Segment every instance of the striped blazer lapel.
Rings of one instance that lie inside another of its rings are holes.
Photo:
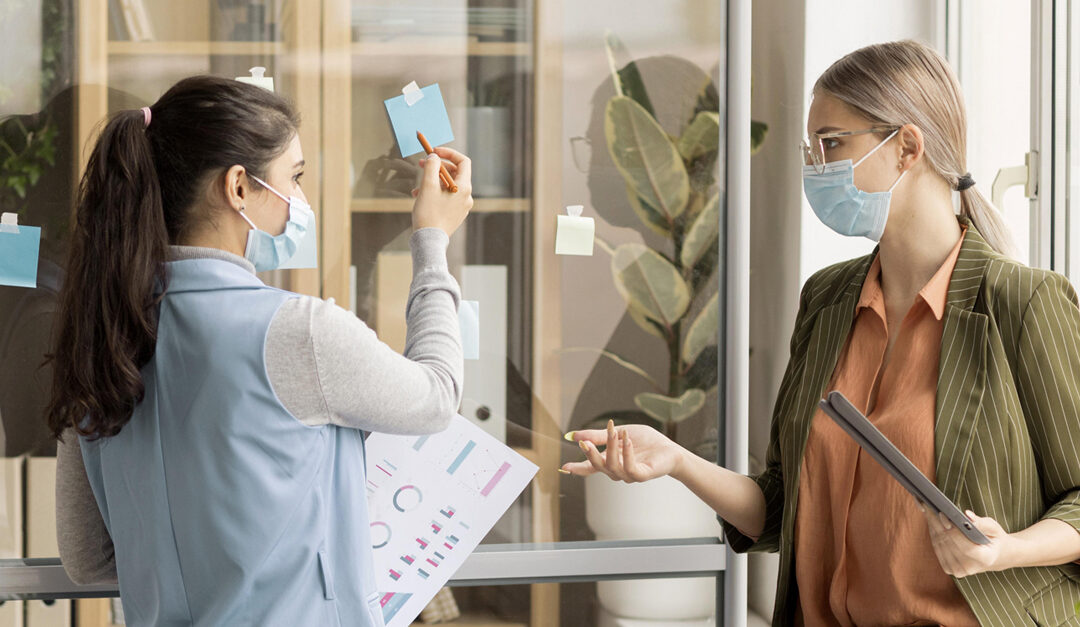
[[[812,421],[817,412],[817,404],[823,397],[853,323],[857,303],[867,273],[877,253],[876,248],[856,269],[837,302],[826,306],[817,315],[807,348],[807,359],[798,390],[797,400],[794,409],[794,459],[801,460]]]
[[[950,281],[941,344],[935,418],[935,448],[936,484],[954,502],[959,496],[970,455],[974,432],[981,415],[980,407],[986,383],[986,342],[989,319],[987,315],[973,311],[984,281],[987,265],[994,252],[974,228],[969,225]]]

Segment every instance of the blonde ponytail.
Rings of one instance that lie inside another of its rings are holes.
[[[1016,250],[1007,226],[996,208],[968,181],[960,186],[961,179],[966,177],[966,113],[960,85],[949,63],[933,49],[919,42],[905,40],[868,46],[848,54],[829,67],[815,83],[814,93],[825,93],[847,104],[875,125],[898,126],[913,124],[921,129],[924,139],[924,157],[930,169],[947,182],[952,189],[960,189],[961,215],[969,220],[993,249],[1002,254],[1016,258]]]
[[[1018,260],[1019,255],[1009,229],[997,208],[974,187],[959,192],[960,200],[960,215],[968,219],[977,231],[995,251]]]

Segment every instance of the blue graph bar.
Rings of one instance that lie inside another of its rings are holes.
[[[423,446],[429,438],[431,436],[425,435],[417,439],[413,446],[414,451],[419,451]]]
[[[475,446],[475,442],[470,440],[465,446],[461,452],[447,470],[448,474],[453,475],[468,456],[471,451]]]

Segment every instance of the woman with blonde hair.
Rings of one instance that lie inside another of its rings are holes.
[[[872,254],[822,269],[805,283],[791,341],[791,354],[774,411],[765,471],[754,478],[740,475],[696,457],[650,428],[633,426],[572,433],[589,459],[563,467],[576,475],[600,472],[629,483],[668,474],[682,481],[721,516],[728,542],[737,551],[780,551],[775,625],[959,625],[1080,624],[1080,532],[1080,315],[1075,291],[1062,275],[1028,267],[1012,258],[1008,231],[992,205],[979,192],[966,168],[966,118],[960,86],[949,64],[929,46],[903,40],[861,48],[834,63],[815,83],[804,150],[804,191],[818,218],[838,232],[880,242]],[[975,545],[943,518],[924,508],[818,409],[817,401],[830,391],[841,391],[970,518],[991,543]],[[953,209],[952,192],[960,196],[960,216]]]

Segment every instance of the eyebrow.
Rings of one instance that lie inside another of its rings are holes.
[[[301,167],[305,165],[305,160],[300,160],[300,161],[296,163],[293,167],[296,168]]]
[[[827,126],[819,128],[815,132],[815,134],[821,134],[829,132],[838,131],[843,129],[838,127]]]

